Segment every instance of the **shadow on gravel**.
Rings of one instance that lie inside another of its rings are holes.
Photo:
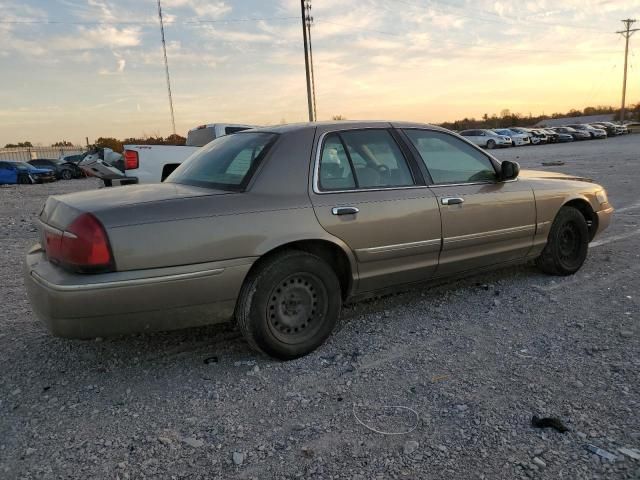
[[[91,369],[96,370],[107,369],[112,371],[119,366],[129,368],[135,365],[145,369],[180,362],[192,367],[208,364],[265,361],[277,363],[251,350],[233,323],[162,332],[157,332],[88,340],[71,340],[52,337],[39,326],[33,328],[39,333],[21,336],[25,349],[46,359],[62,361],[68,365],[74,365],[74,370]],[[509,285],[530,288],[532,282],[539,283],[548,277],[539,273],[533,266],[523,265],[485,272],[460,279],[410,286],[382,295],[346,304],[334,334],[334,342],[337,333],[347,326],[356,328],[365,315],[384,322],[388,312],[400,308],[426,305],[428,310],[431,304],[450,305],[465,301],[466,297],[460,295],[483,293],[492,284],[492,291],[486,293],[487,297],[495,294],[495,285]],[[5,354],[8,363],[23,361],[24,352],[19,349],[6,349]]]

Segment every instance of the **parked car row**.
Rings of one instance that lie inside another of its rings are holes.
[[[604,139],[610,136],[615,136],[629,133],[627,126],[614,124],[610,122],[600,122],[588,124],[573,124],[557,127],[544,128],[540,127],[532,128],[516,127],[492,129],[474,129],[464,130],[458,133],[477,145],[488,149],[554,143],[560,143],[592,139]]]
[[[80,169],[76,163],[67,158],[59,159],[34,159],[27,162],[13,161],[0,161],[0,184],[28,184],[52,182],[59,180],[69,180],[77,178],[81,178],[85,176],[84,172]]]

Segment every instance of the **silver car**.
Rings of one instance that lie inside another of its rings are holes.
[[[472,129],[470,130],[465,130],[460,132],[460,135],[477,145],[488,149],[492,149],[500,147],[508,147],[513,146],[511,138],[507,136],[500,135],[491,130],[485,129]]]

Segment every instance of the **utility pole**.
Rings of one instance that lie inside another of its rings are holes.
[[[304,45],[305,63],[306,82],[307,90],[308,109],[309,117],[309,121],[312,122],[314,121],[314,117],[312,101],[311,88],[310,71],[308,49],[307,28],[306,21],[305,8],[306,0],[300,0],[301,8],[301,13]]]
[[[317,121],[317,109],[316,102],[315,81],[314,68],[313,55],[312,44],[311,31],[311,27],[313,23],[313,18],[311,15],[311,0],[307,0],[307,4],[306,8],[307,10],[306,23],[308,31],[309,58],[311,78],[312,95],[313,103],[313,109],[314,121]]]
[[[161,6],[161,2],[162,1],[158,0],[158,11],[160,23],[161,36],[165,66],[166,78],[168,93],[172,126],[173,130],[173,135],[176,136],[176,131],[171,89],[169,70],[166,49],[165,37],[164,30],[162,12]]]
[[[625,30],[615,32],[622,35],[625,39],[625,52],[624,69],[623,80],[622,101],[621,110],[620,123],[623,124],[625,119],[625,105],[626,95],[627,73],[628,54],[629,42],[630,37],[637,31],[639,31],[640,29],[631,29],[631,25],[637,21],[629,18],[621,21],[625,24]]]

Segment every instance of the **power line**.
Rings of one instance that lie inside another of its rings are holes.
[[[516,25],[527,27],[550,26],[557,26],[565,28],[595,31],[603,33],[608,33],[600,28],[578,25],[570,25],[566,23],[552,22],[533,22],[529,21],[525,24],[519,19],[502,15],[484,10],[473,9],[472,13],[454,13],[443,8],[432,5],[432,3],[438,3],[447,7],[457,8],[466,12],[470,9],[444,2],[437,2],[433,0],[428,4],[406,1],[408,0],[395,0],[396,2],[415,7],[426,8],[430,8],[439,12],[464,18],[476,21],[509,25]],[[480,14],[495,16],[495,20],[481,17]]]
[[[64,20],[51,20],[25,19],[23,20],[0,20],[0,24],[13,24],[18,25],[23,24],[28,25],[32,24],[37,25],[115,25],[156,25],[156,21],[86,21]],[[178,21],[173,21],[167,22],[167,25],[183,25],[206,24],[218,24],[251,22],[266,21],[281,21],[298,20],[298,17],[265,17],[263,18],[247,18],[213,19]]]
[[[626,87],[627,85],[627,71],[628,59],[629,41],[630,37],[637,31],[640,31],[640,28],[631,29],[631,25],[637,21],[633,19],[628,18],[621,21],[625,24],[625,30],[615,32],[622,35],[625,39],[625,50],[624,69],[623,80],[622,99],[620,120],[621,124],[624,123],[626,117],[625,114]]]
[[[556,49],[552,50],[536,49],[514,49],[504,48],[501,46],[485,45],[481,45],[470,43],[455,42],[447,40],[445,44],[469,48],[475,48],[488,49],[501,52],[518,53],[547,53],[551,54],[566,53],[575,53],[575,49],[565,51]],[[358,32],[374,33],[399,38],[404,38],[407,36],[400,33],[371,29],[357,28]],[[346,28],[353,28],[352,26],[342,23],[325,20],[320,20],[315,22],[319,24],[328,24],[345,27]],[[612,50],[592,50],[588,52],[583,52],[586,54],[608,54],[615,53],[618,51]]]
[[[163,21],[161,5],[161,0],[158,0],[158,12],[160,24],[161,36],[165,67],[167,85],[170,110],[173,131],[174,137],[176,134],[176,130],[174,112],[171,89],[169,69],[167,56]]]

